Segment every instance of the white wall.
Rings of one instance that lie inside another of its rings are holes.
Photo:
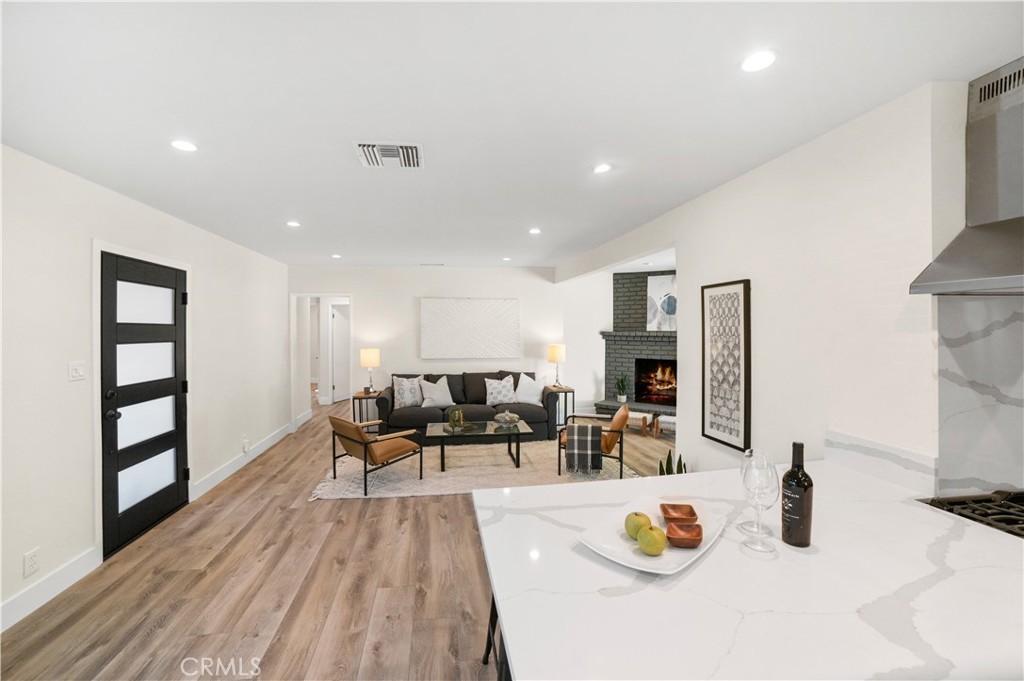
[[[598,332],[611,329],[611,275],[601,273],[556,285],[551,279],[551,270],[515,268],[378,268],[292,267],[289,276],[291,293],[300,295],[326,291],[344,291],[352,293],[353,356],[363,347],[380,347],[382,368],[374,371],[375,387],[388,386],[390,373],[486,371],[502,369],[536,371],[538,378],[546,382],[554,381],[554,366],[546,360],[547,344],[564,341],[567,345],[567,361],[562,368],[563,382],[578,388],[577,404],[595,399],[603,382],[603,342]],[[419,299],[425,297],[519,298],[523,355],[517,360],[424,360],[419,358]],[[356,389],[364,385],[364,370],[359,368],[355,377]]]
[[[311,382],[319,385],[320,377],[320,311],[319,298],[314,297],[310,299],[311,301],[310,316],[310,348],[309,352],[310,356],[310,368]]]
[[[137,253],[183,264],[189,268],[188,349],[190,460],[193,494],[204,491],[248,460],[240,451],[243,435],[254,444],[254,455],[285,433],[290,422],[287,268],[282,264],[5,146],[3,156],[3,456],[2,502],[4,627],[46,594],[46,580],[55,585],[70,574],[57,574],[63,566],[80,571],[94,567],[101,542],[98,487],[99,456],[98,381],[94,292],[98,282],[93,248],[97,240]],[[41,570],[28,579],[22,579],[22,553],[39,546]],[[69,360],[87,360],[88,380],[69,384],[66,368]]]
[[[292,381],[292,420],[303,418],[311,409],[310,383],[308,379],[308,373],[311,363],[311,299],[307,297],[292,298],[291,304],[293,308],[292,325],[293,330],[292,341],[292,376],[296,376],[300,379]],[[306,380],[302,380],[305,373]]]
[[[963,85],[925,86],[872,111],[568,263],[556,270],[559,280],[635,257],[656,243],[675,242],[677,254],[680,394],[677,448],[700,470],[736,465],[738,452],[701,437],[701,370],[700,285],[751,278],[752,338],[752,444],[768,448],[780,462],[788,458],[791,441],[804,440],[810,457],[820,457],[827,429],[934,457],[937,449],[936,345],[933,304],[928,296],[908,296],[908,285],[931,260],[934,219],[948,225],[964,207],[956,196],[933,197],[933,181],[941,191],[955,184],[957,137],[963,138],[956,111],[966,106]]]

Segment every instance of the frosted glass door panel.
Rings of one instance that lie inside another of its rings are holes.
[[[161,342],[159,343],[145,343],[123,344],[117,345],[117,385],[121,386],[174,377],[174,342]]]
[[[175,464],[175,449],[172,448],[155,456],[119,472],[118,477],[119,513],[122,512],[176,481]]]
[[[166,324],[174,324],[174,290],[170,288],[135,283],[123,281],[117,281],[117,323]]]
[[[175,396],[167,396],[161,398],[124,407],[120,409],[121,417],[117,422],[118,448],[122,449],[175,429]]]

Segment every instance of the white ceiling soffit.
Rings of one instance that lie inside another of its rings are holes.
[[[1022,2],[650,3],[173,3],[2,3],[2,117],[3,143],[271,257],[293,265],[555,266],[564,263],[928,81],[968,81],[1020,56],[1024,36]],[[431,157],[417,170],[367,170],[351,146],[355,141],[416,143]],[[744,73],[739,65],[749,53],[775,49],[776,63],[760,73]],[[189,153],[170,148],[175,139],[192,140],[199,150]],[[600,162],[612,166],[605,174],[590,172]]]
[[[675,249],[669,249],[650,254],[610,268],[607,270],[614,273],[643,272],[650,272],[672,270],[676,270],[676,253]]]

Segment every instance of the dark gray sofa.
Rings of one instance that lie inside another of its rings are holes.
[[[448,384],[455,406],[444,409],[433,407],[406,407],[394,410],[394,397],[392,386],[383,389],[376,401],[378,416],[383,422],[381,429],[383,433],[413,428],[424,434],[428,423],[447,422],[448,409],[461,408],[467,421],[483,421],[492,420],[496,414],[507,410],[520,416],[533,430],[533,434],[521,436],[523,440],[554,440],[557,433],[556,418],[559,396],[547,387],[543,389],[541,397],[542,406],[520,403],[513,403],[490,406],[486,405],[486,391],[484,379],[503,379],[507,376],[512,375],[514,384],[517,388],[521,372],[534,379],[533,372],[498,371],[448,374],[424,374],[424,379],[435,384],[443,376],[447,376]],[[421,374],[392,374],[401,378],[411,378]],[[468,442],[477,439],[471,437],[457,440]]]

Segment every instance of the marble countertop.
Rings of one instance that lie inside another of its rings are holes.
[[[474,491],[473,497],[484,550],[512,674],[516,679],[847,678],[1022,678],[1024,674],[1024,541],[916,502],[910,490],[827,461],[808,461],[806,468],[816,483],[812,546],[801,550],[780,542],[778,505],[764,513],[778,549],[773,560],[758,559],[740,547],[745,536],[735,525],[751,515],[736,470],[628,480]],[[677,502],[719,502],[731,509],[724,532],[705,555],[677,574],[665,576],[641,572],[599,556],[577,540],[581,533],[625,504],[646,495]]]

